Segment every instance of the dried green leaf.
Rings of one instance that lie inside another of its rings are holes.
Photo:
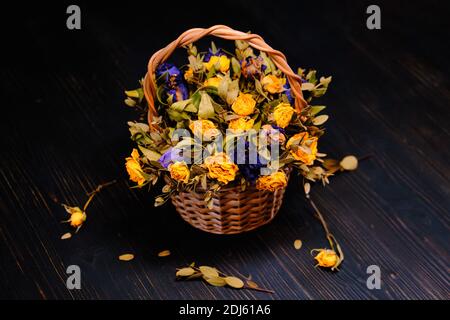
[[[310,192],[311,187],[310,183],[306,182],[305,184],[304,182],[304,191],[307,196]]]
[[[235,43],[236,48],[238,48],[240,50],[244,50],[248,48],[249,46],[248,42],[240,40],[236,40]]]
[[[192,275],[185,278],[187,280],[191,280],[196,279],[204,277],[203,276],[201,272],[197,272]]]
[[[257,92],[266,99],[268,100],[268,98],[263,89],[261,82],[257,79],[255,79],[255,87]]]
[[[309,114],[310,116],[314,116],[319,113],[327,107],[325,106],[311,106],[309,110]]]
[[[170,255],[171,254],[170,250],[164,250],[158,253],[158,257],[166,257]]]
[[[62,241],[63,240],[68,239],[72,237],[72,235],[69,231],[69,233],[66,233],[61,236]]]
[[[132,99],[127,97],[124,101],[127,106],[131,107],[135,107],[136,105],[136,101]]]
[[[72,207],[65,204],[63,204],[61,205],[65,208],[66,212],[70,214],[70,215],[75,214],[82,214],[83,212],[83,210],[81,208],[77,207]]]
[[[317,125],[321,125],[323,124],[328,120],[329,116],[327,115],[320,115],[316,117],[312,120],[312,122],[313,124],[319,126]]]
[[[210,96],[205,92],[201,92],[201,99],[200,101],[198,113],[198,117],[202,119],[206,119],[214,117],[215,114],[213,105]]]
[[[125,93],[128,97],[135,98],[139,98],[140,94],[139,96],[139,91],[137,90],[132,90],[128,91],[125,91]]]
[[[330,85],[329,84],[332,80],[332,76],[328,76],[330,77],[320,77],[320,80],[319,80],[322,85],[326,86]]]
[[[240,279],[236,277],[232,276],[228,276],[224,278],[224,279],[226,283],[227,284],[231,287],[239,289],[243,287],[244,286],[244,282]]]
[[[159,196],[160,197],[156,197],[155,199],[154,206],[157,207],[161,206],[162,205],[166,202],[166,198],[165,200],[164,198]]]
[[[215,54],[217,52],[217,48],[214,42],[212,40],[211,42],[211,49],[213,54]]]
[[[324,159],[323,164],[323,166],[327,169],[331,169],[337,167],[339,168],[340,166],[338,161],[334,159],[328,158],[329,159]]]
[[[232,57],[231,60],[231,64],[234,75],[237,79],[240,76],[241,72],[241,67],[239,62],[236,58]]]
[[[134,255],[132,254],[123,254],[119,256],[119,260],[124,261],[129,261],[134,259]]]
[[[315,87],[314,83],[306,82],[301,84],[301,89],[304,91],[312,91]]]
[[[210,284],[214,286],[221,287],[226,285],[226,282],[224,278],[217,276],[215,277],[204,277],[205,281],[206,281]]]
[[[350,155],[345,157],[341,160],[340,165],[344,170],[349,170],[349,171],[357,169],[358,165],[358,159],[354,156]]]
[[[218,94],[222,99],[226,100],[227,95],[228,91],[228,88],[229,84],[231,81],[229,77],[225,77],[223,78],[222,78],[219,84],[218,89]]]
[[[232,105],[238,96],[239,92],[239,81],[238,79],[233,81],[229,84],[228,89],[226,101],[229,105]]]
[[[258,285],[258,284],[251,280],[247,280],[246,282],[248,286],[249,287],[253,289],[260,287]]]
[[[215,268],[207,266],[200,266],[199,269],[202,273],[204,277],[218,277],[219,275],[218,270]]]
[[[312,91],[312,96],[316,98],[319,97],[323,96],[326,93],[327,89],[326,87],[322,87],[320,88],[316,88],[313,90]]]
[[[140,151],[141,151],[146,158],[151,161],[157,161],[161,158],[161,154],[157,152],[146,148],[141,146],[139,146]]]
[[[315,83],[317,81],[316,74],[316,70],[310,70],[306,76],[306,80],[307,80],[311,83]]]
[[[176,272],[176,276],[179,277],[185,277],[193,275],[195,272],[195,270],[194,269],[190,267],[185,267],[187,268],[182,268]]]
[[[172,109],[176,111],[181,112],[185,110],[185,108],[193,101],[190,99],[185,99],[187,100],[178,101],[173,103],[170,107],[170,109]]]

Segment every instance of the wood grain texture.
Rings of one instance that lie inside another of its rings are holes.
[[[370,31],[365,28],[365,9],[369,3],[348,1],[326,4],[296,3],[273,7],[273,3],[245,4],[228,0],[221,10],[199,15],[195,6],[189,4],[167,11],[150,11],[139,5],[88,4],[82,2],[82,31],[70,31],[65,28],[65,6],[14,8],[9,12],[20,14],[20,24],[14,15],[2,22],[2,40],[9,45],[0,64],[0,80],[2,97],[0,191],[0,298],[13,299],[449,299],[449,268],[450,150],[449,146],[450,100],[448,33],[450,29],[442,2],[428,0],[426,4],[382,3],[382,30]],[[273,222],[251,233],[231,236],[210,235],[192,228],[179,217],[171,206],[153,208],[153,194],[129,188],[123,160],[131,150],[126,123],[136,115],[123,104],[123,90],[134,87],[145,72],[148,57],[187,28],[223,23],[240,30],[251,30],[263,36],[269,44],[285,53],[291,66],[316,67],[322,75],[334,75],[331,89],[323,101],[331,118],[319,150],[338,157],[348,154],[374,155],[355,172],[336,176],[329,187],[313,186],[312,194],[346,253],[346,259],[339,274],[316,269],[309,250],[326,246],[322,228],[303,198],[299,178],[291,179],[281,211]],[[233,275],[249,276],[260,285],[275,290],[275,294],[212,287],[200,282],[176,282],[174,269],[192,262],[214,266]],[[77,235],[63,241],[59,237],[70,229],[59,221],[67,218],[61,203],[80,206],[86,199],[86,194],[98,184],[117,178],[117,184],[103,191],[90,206],[86,223]],[[78,264],[82,271],[82,290],[68,290],[65,285],[67,265]],[[366,268],[373,264],[379,265],[382,272],[382,290],[368,290]],[[129,262],[118,261],[118,255],[133,252],[135,259]],[[304,247],[296,251],[292,242],[301,238]],[[165,249],[172,251],[170,256],[162,258],[156,254]]]

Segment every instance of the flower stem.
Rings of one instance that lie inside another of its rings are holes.
[[[85,204],[83,208],[83,212],[85,212],[91,202],[97,193],[99,193],[103,188],[113,184],[116,183],[116,179],[112,181],[108,182],[98,185],[96,189],[88,194],[89,197]]]
[[[339,259],[338,263],[334,266],[333,266],[332,270],[337,269],[337,267],[341,264],[344,259],[344,254],[341,248],[333,234],[331,233],[327,224],[322,214],[319,209],[315,203],[311,198],[309,194],[306,194],[306,197],[309,202],[311,206],[315,211],[317,217],[321,223],[326,234],[326,236],[332,250],[337,252]]]
[[[247,285],[246,284],[243,288],[248,290],[252,290],[268,293],[274,294],[276,292],[272,290],[259,287],[251,287]]]

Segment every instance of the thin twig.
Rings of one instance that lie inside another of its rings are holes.
[[[360,162],[371,158],[375,156],[372,154],[368,154],[363,156],[362,156],[358,158],[358,162],[359,160]]]
[[[331,234],[329,230],[328,226],[323,217],[323,216],[313,200],[311,198],[309,194],[307,194],[306,197],[311,205],[315,211],[318,218],[320,220],[327,235]]]
[[[276,292],[272,290],[259,287],[251,287],[247,285],[244,285],[243,289],[252,290],[268,293],[274,294]]]
[[[311,198],[309,194],[306,194],[306,198],[307,198],[310,204],[315,211],[317,217],[321,223],[323,227],[326,234],[327,239],[333,251],[337,251],[339,259],[337,265],[333,266],[332,270],[337,269],[337,267],[341,264],[344,259],[344,254],[339,244],[334,236],[330,231],[326,222],[323,216],[315,203]]]
[[[107,182],[103,184],[98,185],[96,189],[88,194],[89,197],[85,204],[83,208],[83,212],[85,212],[87,208],[97,193],[99,193],[103,188],[113,184],[116,183],[116,180],[112,180],[114,181]]]

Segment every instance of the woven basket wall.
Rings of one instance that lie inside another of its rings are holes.
[[[271,221],[278,212],[282,204],[285,188],[277,190],[274,192],[257,190],[254,186],[249,187],[243,192],[240,186],[228,188],[221,190],[213,195],[213,206],[209,209],[204,199],[204,193],[194,192],[182,192],[176,195],[172,196],[172,202],[178,212],[184,220],[193,226],[204,231],[217,234],[236,234],[252,230],[261,226]]]

